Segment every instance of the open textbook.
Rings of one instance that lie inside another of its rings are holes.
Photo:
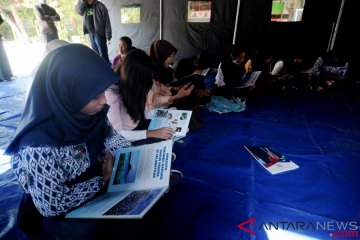
[[[195,81],[199,81],[203,82],[206,76],[212,72],[213,70],[212,68],[208,68],[204,70],[203,70],[199,73],[194,73],[179,79],[168,84],[167,85],[167,86],[172,87],[179,87],[186,84],[190,83],[194,83]]]
[[[108,186],[107,192],[97,197],[80,207],[67,214],[65,218],[112,218],[116,219],[121,218],[142,218],[166,191],[169,185],[172,149],[173,142],[169,140],[157,143],[121,149],[118,150],[115,158],[113,171]]]
[[[255,84],[261,73],[261,71],[251,71],[251,72],[244,74],[240,82],[240,86],[236,87],[237,88],[242,88],[251,87],[255,86]]]
[[[173,137],[173,141],[176,141],[186,136],[188,130],[190,119],[191,119],[192,111],[181,110],[169,109],[163,109],[159,108],[154,110],[154,115],[149,125],[148,130],[153,130],[158,129],[164,127],[168,127],[172,128],[175,132],[174,136]]]
[[[293,170],[298,168],[299,166],[277,151],[272,148],[268,146],[264,146],[257,145],[253,146],[244,146],[247,151],[268,171],[272,174],[275,174],[287,171]]]

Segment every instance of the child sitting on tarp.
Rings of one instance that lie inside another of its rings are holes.
[[[147,104],[147,108],[151,109],[154,108],[159,108],[168,107],[172,105],[174,101],[189,96],[195,86],[183,86],[176,89],[165,86],[168,84],[176,80],[173,69],[169,66],[173,63],[173,59],[177,51],[177,49],[169,42],[165,40],[155,40],[151,45],[149,55],[152,61],[155,66],[154,79],[154,84],[151,90],[148,95]]]
[[[175,63],[173,67],[176,79],[180,79],[193,74],[202,74],[203,71],[208,69],[209,72],[206,75],[204,80],[195,81],[193,82],[194,86],[194,90],[187,98],[183,100],[181,106],[178,101],[178,108],[184,108],[188,109],[199,104],[202,105],[209,100],[208,99],[212,94],[212,88],[214,87],[215,83],[216,70],[214,71],[212,70],[211,63],[203,59],[211,57],[211,53],[203,52],[198,56],[194,56],[186,58],[181,59]]]
[[[170,139],[173,135],[175,131],[168,127],[153,130],[134,130],[140,125],[145,125],[146,119],[152,119],[151,109],[146,109],[147,96],[153,85],[153,81],[152,79],[154,68],[150,58],[142,50],[136,49],[128,52],[127,56],[120,64],[118,72],[120,75],[120,80],[111,88],[104,92],[109,106],[108,118],[113,128],[127,140],[132,142],[149,138],[166,139],[164,140]],[[148,128],[146,125],[144,129]]]
[[[108,125],[106,119],[106,108],[105,89],[114,84],[118,77],[112,70],[109,65],[92,50],[82,44],[69,44],[52,51],[41,63],[35,76],[16,134],[6,150],[6,154],[11,155],[12,169],[20,184],[25,191],[19,208],[17,221],[18,225],[30,239],[82,239],[99,238],[104,231],[95,221],[65,219],[64,215],[73,209],[83,204],[92,198],[105,187],[111,176],[114,156],[117,149],[131,146],[128,142]],[[79,71],[78,65],[79,61],[89,68],[85,71]]]
[[[266,49],[258,49],[255,53],[253,57],[253,64],[252,66],[254,71],[262,71],[265,73],[271,74],[273,76],[278,76],[283,72],[285,63],[284,58],[280,57]]]
[[[333,51],[331,51],[319,57],[316,61],[313,67],[311,80],[314,86],[316,91],[320,91],[328,89],[336,83],[344,79],[345,76],[348,69],[348,61],[340,57]]]
[[[119,40],[119,45],[118,47],[119,53],[113,60],[111,67],[115,70],[119,67],[119,65],[121,62],[125,57],[128,52],[136,48],[132,46],[132,41],[129,37],[125,36],[122,36]]]
[[[201,114],[201,106],[203,106],[210,101],[210,97],[212,96],[212,90],[215,84],[216,71],[212,70],[214,65],[212,62],[213,56],[209,52],[203,51],[199,56],[195,56],[184,58],[180,60],[174,64],[174,69],[175,77],[178,79],[188,76],[194,73],[201,74],[205,70],[212,71],[207,73],[203,81],[194,81],[194,89],[189,96],[186,97],[175,102],[175,107],[182,109],[188,109],[193,112],[189,126],[189,130],[194,130],[202,127]]]
[[[196,109],[193,107],[197,105],[189,95],[193,92],[194,88],[194,84],[187,84],[180,87],[175,88],[167,87],[166,85],[177,80],[173,70],[170,66],[173,62],[173,58],[177,51],[177,50],[172,44],[165,40],[156,40],[151,44],[150,53],[149,55],[156,67],[154,77],[154,88],[149,92],[148,97],[147,108],[150,109],[158,107],[175,107],[181,109],[192,110],[193,112],[191,119],[189,128],[192,130],[201,127],[200,122],[198,118],[199,114],[196,113]]]
[[[220,87],[224,86],[231,87],[239,87],[243,84],[242,80],[245,74],[252,71],[252,60],[246,57],[246,52],[242,49],[237,46],[233,46],[230,56],[225,59],[219,66],[218,73],[216,77],[216,85]]]

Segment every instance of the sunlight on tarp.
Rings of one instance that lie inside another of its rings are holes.
[[[9,61],[12,71],[15,76],[24,75],[29,75],[42,60],[45,47],[43,43],[26,43],[19,41],[4,41],[4,45]]]
[[[269,226],[267,230],[264,226],[264,229],[266,233],[269,240],[289,239],[294,240],[318,240],[317,238],[309,237],[305,235],[288,231],[280,229],[276,230],[277,229],[270,229]]]
[[[4,173],[6,171],[11,168],[10,163],[10,156],[4,155],[3,156],[4,150],[2,149],[0,149],[0,174]]]

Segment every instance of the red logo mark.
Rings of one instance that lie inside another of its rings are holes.
[[[243,225],[250,224],[252,226],[254,225],[255,217],[254,217],[250,219],[237,225],[237,226],[239,229],[244,231],[252,235],[255,235],[255,232],[252,231],[242,226],[245,226]]]

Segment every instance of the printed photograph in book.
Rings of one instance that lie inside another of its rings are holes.
[[[180,137],[185,137],[187,133],[189,124],[191,117],[192,112],[190,111],[183,110],[167,109],[155,109],[154,116],[151,121],[148,128],[150,130],[158,129],[163,127],[167,127],[171,128],[175,131],[174,138],[174,139],[178,139]]]
[[[123,219],[141,219],[163,195],[167,190],[169,186],[173,140],[169,140],[156,143],[126,148],[118,149],[115,158],[112,174],[110,178],[108,187],[106,192],[101,194],[80,207],[75,209],[67,214],[66,218]]]
[[[156,199],[163,189],[152,189],[150,190],[142,190],[134,191],[132,192],[123,199],[113,206],[107,211],[102,215],[139,215]]]
[[[120,154],[118,163],[116,167],[115,175],[113,183],[115,185],[120,184],[131,183],[135,182],[138,166],[140,159],[140,151],[135,151],[137,152],[132,152],[124,153]]]

